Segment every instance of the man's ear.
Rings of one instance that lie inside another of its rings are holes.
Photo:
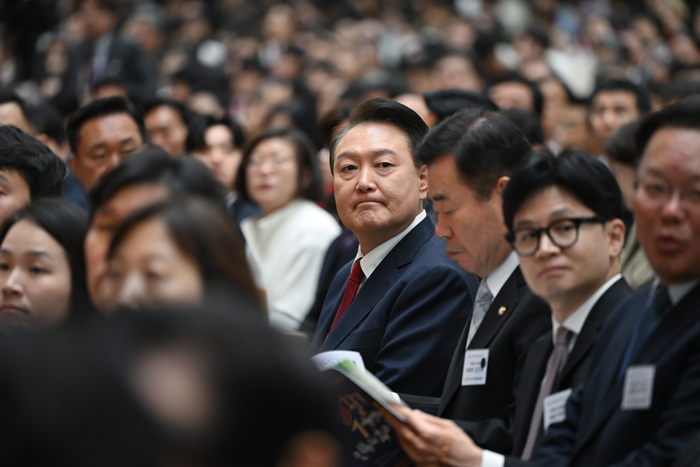
[[[424,165],[418,169],[419,183],[419,192],[421,200],[425,200],[427,196],[428,192],[428,165]]]
[[[614,219],[609,221],[608,230],[608,236],[610,240],[609,245],[609,251],[611,258],[615,258],[619,257],[623,249],[625,240],[625,233],[626,229],[624,223],[621,219]]]
[[[511,179],[507,176],[502,176],[497,180],[496,185],[494,189],[496,194],[497,194],[502,197],[504,191],[506,187],[510,180]]]

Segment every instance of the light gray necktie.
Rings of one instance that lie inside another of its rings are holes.
[[[468,337],[466,346],[468,347],[477,331],[485,316],[485,315],[493,300],[493,296],[489,290],[485,277],[481,282],[477,292],[472,314]]]

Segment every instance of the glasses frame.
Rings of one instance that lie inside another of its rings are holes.
[[[546,233],[551,242],[560,249],[570,248],[577,243],[581,224],[586,223],[599,223],[604,224],[608,221],[602,216],[590,216],[588,217],[562,218],[550,223],[547,227],[536,229],[522,229],[510,231],[506,234],[506,239],[511,245],[518,255],[522,257],[528,257],[533,255],[539,250],[542,233]],[[569,244],[563,245],[556,241],[553,237],[550,230],[554,225],[566,221],[573,222],[575,227],[575,236],[573,241]],[[515,236],[518,231],[532,231],[536,236],[537,240],[534,250],[523,253],[517,249],[515,241]]]

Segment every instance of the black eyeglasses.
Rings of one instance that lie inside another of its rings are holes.
[[[548,227],[537,229],[520,229],[506,233],[506,238],[511,244],[519,256],[531,256],[538,250],[542,233],[545,232],[553,244],[562,249],[573,246],[578,241],[579,228],[582,223],[606,223],[605,217],[597,216],[592,217],[585,217],[561,219],[553,222]]]

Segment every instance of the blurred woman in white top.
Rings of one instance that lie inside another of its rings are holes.
[[[296,330],[312,306],[323,260],[329,245],[341,232],[340,227],[331,215],[316,204],[322,195],[322,181],[312,144],[304,134],[295,129],[276,129],[265,132],[253,140],[246,148],[236,181],[236,187],[240,197],[255,203],[261,208],[262,214],[245,219],[240,224],[247,243],[247,254],[258,285],[266,291],[270,322],[275,327],[288,330]]]

